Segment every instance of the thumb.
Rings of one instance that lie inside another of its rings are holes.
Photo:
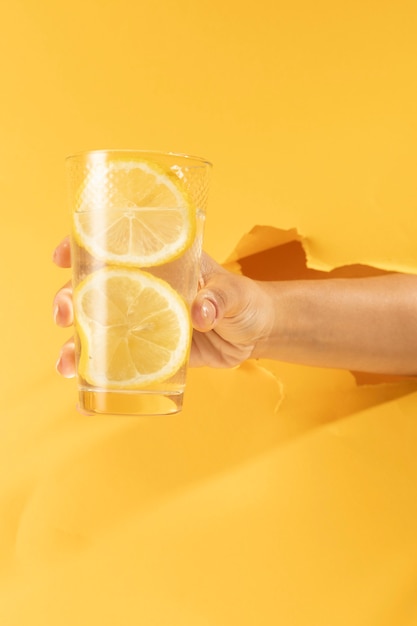
[[[204,293],[200,292],[195,299],[191,308],[191,314],[192,324],[195,329],[201,332],[207,332],[213,329],[218,318],[218,311],[215,300],[213,300],[212,294],[204,290]]]
[[[238,306],[238,290],[235,282],[238,277],[221,272],[212,276],[203,288],[198,293],[191,307],[191,316],[193,325],[196,330],[203,332],[207,332],[211,330],[223,319],[234,314]]]

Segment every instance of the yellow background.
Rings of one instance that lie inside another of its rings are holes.
[[[239,262],[243,271],[261,276],[318,275],[331,270],[357,272],[363,267],[417,272],[416,179],[417,127],[417,7],[412,0],[292,1],[260,0],[256,2],[170,0],[144,3],[131,0],[15,0],[0,8],[0,179],[2,226],[0,230],[1,330],[0,377],[2,405],[0,419],[0,626],[174,625],[179,626],[407,626],[417,624],[417,384],[412,380],[358,379],[349,373],[273,363],[250,363],[231,371],[198,370],[190,372],[185,411],[179,416],[159,419],[87,418],[75,413],[75,382],[60,379],[53,369],[60,346],[69,334],[52,326],[52,296],[70,274],[51,265],[52,249],[68,231],[63,160],[68,153],[91,148],[134,148],[172,150],[205,156],[215,164],[207,223],[206,249],[220,261]]]

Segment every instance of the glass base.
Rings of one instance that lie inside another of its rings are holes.
[[[181,411],[183,403],[183,391],[172,392],[172,391],[163,392],[159,391],[128,391],[98,390],[84,390],[82,388],[79,392],[79,402],[76,408],[84,415],[104,414],[109,415],[146,416],[168,415],[177,413]]]

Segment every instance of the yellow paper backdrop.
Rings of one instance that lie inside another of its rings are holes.
[[[417,167],[417,9],[415,2],[306,0],[243,2],[171,0],[144,3],[131,0],[15,0],[0,7],[0,178],[2,226],[0,233],[1,334],[0,367],[0,626],[111,626],[115,624],[157,626],[411,626],[417,623],[417,420],[417,383],[413,380],[361,379],[350,373],[267,362],[249,363],[232,371],[190,371],[185,410],[180,416],[159,419],[85,418],[75,412],[75,382],[60,379],[53,369],[60,346],[69,334],[52,326],[52,296],[70,274],[51,265],[52,249],[68,231],[63,159],[76,150],[113,147],[172,150],[205,156],[215,164],[206,231],[206,250],[250,275],[289,278],[391,270],[417,272]]]

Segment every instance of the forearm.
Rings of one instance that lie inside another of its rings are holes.
[[[331,367],[388,374],[417,375],[417,276],[395,274],[361,279],[338,279],[260,283],[270,305],[270,326],[264,337],[258,342],[252,356],[325,367]]]

